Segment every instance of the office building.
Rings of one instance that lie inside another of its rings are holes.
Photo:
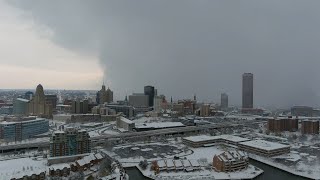
[[[211,145],[217,145],[222,144],[234,146],[238,146],[239,143],[249,141],[249,139],[240,137],[239,136],[227,135],[213,136],[203,135],[199,135],[197,136],[193,136],[182,138],[183,143],[194,148],[203,147],[207,147]]]
[[[113,110],[117,113],[121,113],[127,117],[127,118],[131,119],[135,114],[135,112],[133,106],[119,104],[115,103],[110,103],[112,104],[108,104],[104,106],[106,107]]]
[[[90,137],[88,132],[84,130],[78,130],[74,128],[66,128],[65,131],[54,131],[50,138],[50,157],[67,156],[89,153],[91,152],[91,144]]]
[[[74,114],[85,114],[89,112],[89,108],[88,104],[89,104],[88,100],[82,100],[84,101],[76,100],[78,101],[73,101],[71,107],[73,115]]]
[[[221,102],[220,106],[222,110],[227,110],[228,108],[228,95],[226,93],[222,93],[221,96]]]
[[[16,120],[4,121],[0,123],[0,139],[4,139],[6,141],[20,141],[26,139],[31,138],[36,135],[45,133],[49,131],[49,122],[47,119],[41,118],[37,118],[31,117],[33,118],[28,118]]]
[[[221,172],[232,172],[241,170],[247,168],[249,164],[249,158],[245,152],[241,151],[233,150],[235,151],[226,151],[218,155],[215,155],[213,159],[213,167],[216,171]]]
[[[203,104],[200,108],[200,116],[205,117],[206,117],[210,116],[211,112],[210,111],[210,105],[208,104]]]
[[[305,120],[301,122],[301,133],[304,134],[319,134],[319,121],[317,120]]]
[[[246,152],[255,154],[268,157],[278,156],[284,154],[286,154],[290,152],[290,146],[288,145],[284,145],[279,143],[266,141],[262,140],[251,140],[253,141],[248,141],[239,143],[238,148],[241,150]]]
[[[149,107],[149,96],[144,94],[136,93],[135,93],[129,96],[129,105],[133,106],[133,107],[137,108],[144,107],[142,108]]]
[[[13,114],[16,115],[26,115],[28,112],[28,108],[29,100],[27,99],[18,98],[14,100],[13,105]]]
[[[182,106],[182,113],[185,115],[191,115],[195,113],[196,107],[195,108],[196,104],[196,101],[194,100],[189,99],[185,99],[183,100],[178,100],[178,104],[181,104]]]
[[[41,84],[39,84],[36,89],[36,91],[34,95],[30,101],[28,107],[28,114],[38,116],[51,118],[52,116],[53,109],[54,103],[53,105],[54,98],[51,96],[49,96],[49,99],[46,98],[43,88]]]
[[[155,90],[156,89],[152,86],[145,86],[144,89],[144,94],[148,96],[149,96],[149,107],[153,107],[154,105]]]
[[[122,132],[128,131],[132,131],[135,127],[135,123],[132,121],[124,117],[121,117],[116,120],[116,125],[119,131],[120,130]]]
[[[53,110],[55,110],[57,105],[57,101],[58,101],[57,95],[49,94],[51,95],[45,95],[45,99],[47,103],[52,105]]]
[[[102,88],[101,90],[97,92],[96,98],[96,102],[99,104],[109,103],[113,102],[113,91],[110,90],[108,86],[108,88],[107,91],[105,86],[103,83]]]
[[[244,73],[242,77],[242,108],[253,108],[253,74],[251,73]]]

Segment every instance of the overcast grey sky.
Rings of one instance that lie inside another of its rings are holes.
[[[80,57],[79,62],[81,71],[85,73],[94,73],[100,69],[92,67],[99,65],[108,85],[119,99],[126,94],[143,91],[143,85],[153,85],[157,87],[159,92],[175,99],[185,97],[191,98],[195,92],[200,100],[213,101],[218,101],[222,92],[229,93],[230,104],[241,104],[241,75],[245,72],[252,72],[254,76],[254,101],[256,106],[262,106],[273,105],[277,106],[306,105],[318,106],[320,102],[319,84],[320,46],[320,1],[314,0],[269,0],[265,1],[253,0],[165,0],[158,1],[148,0],[98,0],[94,1],[78,0],[33,1],[16,0],[8,1],[10,6],[20,13],[17,19],[22,22],[31,22],[34,32],[50,42],[55,46]],[[77,86],[87,89],[98,88],[102,78],[91,74],[95,81],[90,83],[79,78]],[[51,63],[43,59],[26,60],[35,66],[44,66]],[[67,62],[68,56],[65,56],[65,63],[60,62],[58,66],[72,69],[77,63],[72,64]],[[71,74],[80,74],[80,72],[75,72]]]

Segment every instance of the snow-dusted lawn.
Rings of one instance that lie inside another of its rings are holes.
[[[146,170],[142,170],[139,166],[138,168],[145,176],[150,177],[157,180],[194,180],[203,179],[207,180],[212,179],[252,179],[257,176],[263,173],[263,170],[257,168],[251,165],[246,169],[241,171],[228,173],[221,172],[217,172],[212,169],[208,170],[203,168],[201,170],[192,172],[186,172],[182,171],[174,172],[160,172],[160,174],[156,175],[155,176],[153,171],[150,171],[150,167],[149,166]]]

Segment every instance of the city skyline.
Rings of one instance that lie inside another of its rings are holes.
[[[296,2],[283,1],[253,2],[249,1],[237,2],[237,7],[227,2],[209,1],[196,2],[190,1],[165,3],[161,2],[148,2],[140,0],[132,4],[128,2],[131,8],[120,2],[67,2],[27,2],[17,1],[1,1],[0,26],[3,30],[0,35],[3,39],[0,44],[0,73],[2,88],[24,88],[31,89],[37,84],[41,83],[48,89],[89,89],[96,90],[100,88],[102,79],[115,91],[115,96],[120,98],[133,92],[140,92],[142,86],[149,85],[157,87],[160,93],[178,98],[189,97],[196,93],[199,99],[219,102],[220,94],[226,92],[229,96],[230,104],[241,104],[241,73],[252,72],[257,80],[255,83],[254,104],[258,106],[270,106],[285,107],[295,105],[303,105],[320,106],[320,86],[317,82],[320,53],[316,49],[319,45],[317,32],[320,28],[312,19],[317,19],[320,15],[317,9],[319,2]],[[72,12],[67,8],[61,7],[72,7]],[[53,17],[52,12],[59,12]]]

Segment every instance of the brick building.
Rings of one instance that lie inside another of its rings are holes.
[[[226,151],[221,154],[217,155],[214,156],[213,161],[213,167],[216,171],[221,172],[231,172],[236,171],[247,168],[249,164],[249,159],[245,152],[239,151]]]
[[[301,133],[304,134],[319,134],[319,121],[315,120],[304,120],[303,122],[302,120],[301,127]]]
[[[287,118],[283,119],[269,119],[268,122],[268,130],[272,132],[276,132],[289,131],[293,132],[298,130],[298,124],[299,120],[296,118]]]

